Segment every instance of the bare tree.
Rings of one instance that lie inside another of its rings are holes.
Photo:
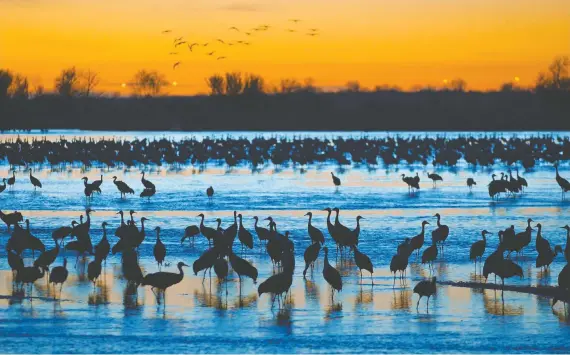
[[[235,73],[227,73],[225,74],[226,94],[232,96],[241,94],[243,89],[244,85],[241,73],[237,72],[233,72]]]
[[[455,91],[462,92],[466,91],[467,86],[467,82],[464,80],[460,78],[456,78],[451,81],[449,86],[450,88],[450,90]]]
[[[346,91],[351,92],[359,92],[361,91],[361,87],[359,82],[357,81],[350,81],[345,84],[346,90]]]
[[[221,75],[217,74],[215,74],[206,79],[207,84],[210,90],[210,95],[216,96],[219,95],[223,95],[224,93],[224,79]]]
[[[302,86],[301,91],[305,92],[309,92],[314,93],[318,92],[318,88],[315,86],[315,82],[313,78],[309,77],[310,78],[305,78],[304,82]]]
[[[510,82],[506,82],[508,83],[503,83],[500,88],[500,91],[503,92],[511,92],[515,90],[515,86],[514,83]]]
[[[45,91],[44,87],[42,85],[38,85],[35,89],[33,95],[35,97],[41,96],[44,95]]]
[[[9,89],[10,96],[14,98],[25,99],[29,98],[29,87],[27,78],[21,75],[16,74],[13,79],[12,83]]]
[[[92,95],[95,88],[99,83],[99,76],[97,72],[96,72],[89,69],[85,71],[82,71],[80,75],[80,92],[81,96],[88,97]]]
[[[243,94],[251,95],[262,94],[265,92],[265,82],[263,78],[263,77],[254,74],[250,74],[246,76],[243,90]]]
[[[163,75],[155,71],[139,70],[141,71],[137,72],[132,80],[131,86],[133,91],[134,96],[145,97],[150,97],[159,95],[161,91],[168,83],[165,79]]]
[[[567,56],[560,56],[555,58],[548,68],[548,72],[541,72],[538,76],[536,82],[536,89],[538,90],[542,89],[555,90],[570,90],[570,80],[569,76],[570,60]]]
[[[11,85],[13,80],[13,76],[11,72],[6,70],[0,70],[0,99],[3,98],[7,98],[8,96],[8,91]]]
[[[75,67],[71,67],[63,70],[62,71],[55,81],[55,88],[58,93],[62,96],[71,97],[77,94],[78,90],[78,85],[79,79],[77,71]]]
[[[298,91],[301,89],[301,85],[297,80],[293,78],[288,78],[290,79],[283,79],[280,81],[280,85],[279,92],[285,94],[293,93]]]

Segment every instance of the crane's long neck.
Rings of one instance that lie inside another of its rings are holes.
[[[144,225],[144,221],[146,220],[142,219],[141,220],[141,232],[144,232],[145,228]]]
[[[420,235],[423,236],[424,236],[425,232],[425,224],[422,223],[422,227]]]
[[[331,224],[330,219],[332,212],[331,210],[326,211],[328,212],[327,220],[327,224]]]
[[[204,215],[201,215],[201,220],[200,227],[203,228],[204,226]]]
[[[124,217],[123,213],[120,213],[121,219],[121,223],[123,226],[124,222]]]
[[[257,229],[258,227],[258,218],[255,218],[254,228]]]
[[[103,226],[103,239],[106,239],[107,237],[106,226]]]
[[[184,266],[180,265],[178,267],[179,271],[179,275],[180,279],[182,279],[184,275],[183,269],[182,267]]]
[[[130,215],[130,219],[133,224],[134,224],[134,218],[132,212]]]
[[[308,224],[311,225],[312,219],[312,214],[309,214],[309,217]]]
[[[88,185],[88,180],[87,179],[83,179],[84,183],[84,186],[87,187]]]
[[[335,219],[335,224],[338,224],[339,222],[339,212],[337,209]]]
[[[158,229],[156,235],[156,240],[159,241],[160,239],[160,232]]]
[[[482,233],[482,237],[484,242],[486,242],[486,234],[484,233]]]
[[[239,224],[240,228],[243,227],[242,218],[240,215],[239,220]]]
[[[438,215],[437,219],[437,223],[438,227],[441,227],[440,220],[440,216]]]

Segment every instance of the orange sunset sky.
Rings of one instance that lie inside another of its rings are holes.
[[[442,86],[443,80],[460,77],[466,80],[470,89],[488,90],[519,77],[521,86],[532,85],[539,71],[544,70],[556,55],[570,55],[570,0],[558,0],[323,0],[222,1],[218,0],[0,0],[0,66],[28,76],[32,88],[40,84],[52,89],[54,77],[64,68],[70,66],[98,71],[101,81],[98,90],[128,93],[128,88],[120,87],[140,69],[152,69],[163,73],[169,81],[178,84],[167,89],[168,93],[178,95],[206,92],[205,76],[228,71],[250,72],[263,75],[271,86],[282,78],[313,78],[319,87],[340,87],[350,80],[358,80],[364,88],[386,84],[408,89],[417,84]],[[189,42],[211,43],[190,53],[186,46],[173,49],[173,38],[180,36]],[[250,41],[251,45],[223,45],[215,40],[219,38],[228,41]],[[257,32],[250,30],[260,25],[270,25],[269,31]],[[318,28],[319,36],[306,36],[310,28]],[[171,67],[176,60],[183,62],[175,71]],[[242,32],[229,31],[230,26],[237,26]],[[290,22],[292,18],[302,19],[298,24]],[[161,34],[165,29],[172,29],[172,34]],[[226,56],[225,60],[216,60],[216,56]],[[211,57],[205,53],[215,51]],[[253,32],[247,37],[244,31]]]

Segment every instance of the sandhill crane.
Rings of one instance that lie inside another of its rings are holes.
[[[432,180],[434,189],[437,185],[437,181],[443,181],[443,178],[439,175],[434,172],[435,173],[427,173],[428,178]]]
[[[481,260],[486,248],[486,235],[490,234],[492,234],[487,231],[483,230],[481,234],[483,239],[473,243],[470,248],[470,252],[469,257],[470,260],[475,262],[475,266],[476,266],[478,257]]]
[[[55,245],[56,246],[52,249],[44,251],[34,262],[33,265],[37,267],[41,267],[46,270],[49,270],[49,266],[55,261],[59,253],[60,249],[60,247],[58,241],[54,238],[53,238]]]
[[[143,279],[141,285],[143,286],[147,285],[151,286],[151,289],[157,298],[157,302],[160,303],[159,295],[156,294],[154,290],[155,288],[163,292],[163,297],[166,304],[166,298],[165,294],[167,289],[172,286],[181,282],[184,276],[183,267],[189,266],[183,262],[179,262],[177,265],[179,273],[164,272],[161,271],[156,273],[147,274]]]
[[[49,278],[49,282],[54,284],[54,286],[58,284],[60,284],[60,297],[62,296],[61,295],[63,284],[67,279],[68,275],[67,264],[67,258],[64,258],[63,265],[64,266],[60,266],[54,267],[50,273]],[[54,300],[55,298],[55,289],[54,291]]]
[[[555,165],[556,176],[556,180],[561,189],[562,195],[562,199],[564,199],[565,195],[565,193],[569,191],[570,189],[570,182],[568,182],[568,180],[560,176],[558,170],[558,165]]]
[[[317,259],[321,248],[321,244],[319,243],[313,243],[307,247],[304,253],[305,269],[304,267],[303,274],[303,278],[306,278],[306,273],[309,267],[314,267],[314,263]]]
[[[467,177],[467,182],[466,182],[468,187],[469,187],[470,192],[471,191],[473,186],[477,184],[473,178],[469,177],[468,179]]]
[[[517,167],[516,171],[517,175],[517,179],[520,187],[521,187],[521,191],[525,192],[524,191],[524,189],[529,186],[528,185],[527,180],[519,175],[519,171]]]
[[[149,189],[156,190],[156,189],[155,185],[151,182],[149,180],[145,179],[145,172],[143,171],[140,173],[142,174],[141,181],[145,188],[145,189]]]
[[[259,285],[258,290],[258,295],[260,296],[265,293],[271,293],[274,295],[272,299],[272,309],[276,298],[281,298],[284,293],[286,294],[290,288],[292,284],[293,276],[293,272],[290,270],[286,270],[282,272],[271,276],[266,280]]]
[[[146,188],[141,192],[140,197],[142,198],[147,197],[150,202],[150,197],[154,196],[157,190],[149,188]]]
[[[567,263],[560,272],[558,276],[558,286],[562,292],[563,298],[559,300],[559,296],[554,296],[552,304],[552,308],[554,308],[555,304],[560,300],[564,302],[564,307],[566,312],[566,303],[568,300],[567,296],[570,289],[570,264]]]
[[[134,194],[134,190],[127,185],[127,184],[122,181],[119,180],[118,181],[116,176],[113,176],[113,181],[120,193],[122,198],[126,198],[126,194],[128,193],[130,194]]]
[[[181,63],[179,60],[177,63],[176,61],[173,65],[173,70],[175,70]]]
[[[200,271],[204,270],[204,274],[202,282],[204,282],[205,278],[206,272],[212,268],[219,257],[220,253],[218,249],[214,247],[214,248],[207,249],[204,253],[202,253],[200,257],[194,261],[193,266],[193,271],[196,276]]]
[[[538,254],[545,254],[551,252],[552,252],[551,247],[549,241],[542,236],[542,226],[539,222],[536,226],[537,230],[536,242],[535,243],[536,250]]]
[[[37,187],[42,188],[42,185],[39,179],[38,179],[32,175],[32,169],[30,169],[29,175],[30,181],[34,187],[34,189],[35,191]]]
[[[200,234],[200,229],[198,226],[192,225],[187,227],[186,226],[185,231],[183,236],[181,239],[181,244],[183,244],[185,239],[189,238],[188,239],[192,238],[192,245],[195,237]]]
[[[244,245],[245,246],[250,249],[253,249],[253,238],[251,233],[243,227],[242,219],[242,215],[238,214],[239,221],[238,238],[241,243],[242,243],[242,249]]]
[[[394,274],[394,277],[393,286],[395,286],[396,277],[396,273],[400,271],[400,280],[402,280],[404,276],[404,273],[407,268],[408,264],[408,260],[409,254],[398,251],[392,258],[390,264],[390,272]]]
[[[332,180],[334,185],[337,187],[341,185],[341,180],[336,176],[335,176],[333,172],[331,172]]]
[[[220,282],[225,281],[226,281],[229,271],[229,267],[227,261],[223,258],[219,257],[215,262],[213,267],[214,271]]]
[[[439,243],[441,247],[442,252],[443,254],[443,250],[444,246],[446,240],[449,235],[449,228],[447,225],[443,225],[440,223],[441,217],[439,213],[437,213],[433,216],[437,218],[437,226],[439,227],[432,231],[432,239],[436,244]]]
[[[13,169],[12,173],[13,173],[11,177],[8,178],[7,183],[9,187],[10,185],[10,188],[13,188],[14,185],[16,180],[15,176],[15,172]]]
[[[230,248],[229,253],[229,258],[232,268],[238,275],[240,287],[240,295],[241,293],[241,279],[242,275],[251,278],[255,285],[258,275],[258,270],[247,261],[239,257],[233,253]]]
[[[548,269],[550,265],[558,254],[559,253],[563,253],[561,246],[557,245],[556,245],[553,251],[548,252],[539,254],[537,257],[535,265],[538,268],[543,268]]]
[[[110,244],[107,238],[106,227],[108,225],[107,222],[103,222],[102,225],[103,232],[103,236],[100,242],[95,246],[94,251],[95,257],[100,259],[101,260],[106,262],[106,260],[110,251]]]
[[[101,175],[101,179],[100,180],[96,180],[91,183],[92,186],[100,193],[101,193],[100,188],[103,182],[103,175]]]
[[[209,186],[206,190],[207,197],[210,199],[212,198],[214,194],[214,190],[212,186]]]
[[[416,191],[420,189],[419,183],[419,179],[417,179],[413,177],[406,177],[405,173],[400,176],[402,177],[402,181],[406,183],[408,187],[408,191],[410,195],[411,194],[416,190]]]
[[[359,251],[357,247],[355,246],[353,247],[354,253],[354,259],[356,264],[360,271],[361,281],[362,283],[362,271],[363,269],[369,272],[370,272],[371,282],[372,280],[372,285],[374,285],[373,278],[373,265],[369,257],[363,253]]]
[[[425,249],[423,253],[422,254],[422,264],[428,263],[429,268],[430,270],[430,274],[433,269],[433,263],[437,258],[438,252],[438,248],[436,243],[432,238],[432,245]]]
[[[213,239],[217,238],[221,235],[220,234],[216,229],[208,227],[204,225],[204,219],[205,217],[203,213],[202,213],[197,216],[201,218],[201,222],[199,228],[199,233],[203,235],[208,241],[208,245],[210,246]]]
[[[323,248],[325,254],[324,261],[323,271],[323,275],[328,284],[332,287],[331,300],[334,304],[334,294],[335,290],[339,292],[342,291],[342,280],[339,272],[333,267],[329,264],[328,257],[328,247]]]
[[[313,215],[312,212],[307,212],[304,216],[309,216],[308,225],[308,233],[312,243],[317,243],[324,244],[325,240],[324,241],[324,236],[322,232],[311,224]]]
[[[527,227],[524,232],[517,233],[515,236],[515,248],[517,252],[517,253],[524,252],[524,248],[530,244],[532,236],[532,232],[533,230],[530,224],[530,223],[534,221],[530,218],[528,218],[527,221]]]
[[[160,227],[157,226],[155,229],[156,233],[156,241],[153,250],[153,254],[159,268],[161,267],[166,255],[166,248],[165,246],[160,239]]]
[[[416,309],[420,308],[419,307],[419,303],[422,297],[427,297],[426,308],[429,313],[429,298],[436,293],[436,278],[435,276],[428,280],[423,280],[418,283],[414,288],[413,293],[416,293],[420,296],[417,302]]]
[[[411,238],[410,242],[411,252],[416,251],[417,253],[418,258],[419,256],[419,252],[424,243],[425,239],[425,226],[430,224],[428,222],[424,220],[422,223],[422,228],[420,234],[417,235],[412,238]]]
[[[88,264],[87,275],[88,273],[88,278],[93,284],[95,287],[96,282],[100,275],[102,270],[102,260],[98,257],[96,255],[95,259]]]
[[[82,179],[84,183],[84,194],[86,197],[87,198],[92,198],[92,194],[97,190],[101,190],[93,186],[93,184],[89,184],[88,182],[88,178],[87,177],[83,177]]]
[[[33,267],[22,267],[17,270],[15,282],[17,284],[23,285],[26,284],[30,285],[30,293],[29,297],[32,298],[32,290],[31,285],[36,281],[44,277],[44,270],[39,267],[31,266]]]
[[[256,215],[252,218],[255,220],[254,228],[260,242],[260,246],[262,245],[262,241],[268,241],[270,236],[270,233],[268,229],[261,227],[258,226],[259,219]]]

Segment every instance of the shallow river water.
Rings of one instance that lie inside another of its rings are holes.
[[[413,285],[431,275],[429,269],[411,257],[405,283],[394,282],[388,266],[397,246],[404,238],[418,235],[423,220],[429,221],[426,240],[436,224],[435,213],[442,214],[442,222],[451,228],[445,252],[436,262],[434,275],[443,281],[480,281],[479,271],[468,261],[469,246],[479,239],[483,228],[491,232],[485,257],[497,247],[497,232],[514,224],[517,232],[524,230],[527,217],[543,224],[543,235],[554,245],[566,246],[565,224],[569,224],[570,201],[562,201],[552,166],[543,165],[522,173],[530,184],[523,196],[490,201],[486,186],[493,172],[507,171],[504,165],[477,171],[465,166],[437,171],[445,180],[434,189],[424,172],[433,170],[431,166],[403,166],[387,169],[356,166],[339,170],[339,166],[326,164],[302,170],[291,167],[269,167],[253,173],[247,166],[233,169],[212,165],[203,170],[191,167],[179,169],[146,167],[147,178],[157,186],[157,194],[148,201],[137,196],[142,190],[140,169],[88,170],[75,167],[52,172],[49,168],[35,170],[33,175],[41,180],[44,188],[34,191],[26,170],[16,171],[16,185],[0,194],[0,206],[3,211],[19,210],[31,221],[31,232],[52,249],[51,230],[79,219],[86,206],[81,176],[97,179],[103,173],[102,195],[96,195],[88,206],[94,210],[90,235],[96,245],[102,236],[101,222],[108,221],[110,243],[116,243],[114,232],[120,221],[116,211],[135,209],[137,220],[146,216],[147,237],[140,249],[140,261],[144,274],[159,270],[151,253],[155,240],[154,227],[161,226],[161,237],[167,248],[168,271],[175,271],[178,260],[190,265],[208,246],[205,238],[197,237],[194,244],[179,244],[185,226],[199,223],[198,213],[205,212],[207,225],[214,226],[216,217],[222,218],[224,228],[233,223],[233,211],[243,214],[245,227],[253,232],[253,216],[275,218],[279,232],[290,231],[295,246],[296,267],[290,301],[280,310],[267,295],[257,296],[258,285],[273,273],[271,262],[254,234],[255,247],[243,256],[260,269],[257,285],[245,278],[240,293],[237,275],[231,272],[227,285],[207,276],[204,282],[188,268],[181,283],[167,290],[166,303],[158,305],[150,288],[139,287],[136,298],[125,295],[126,281],[122,278],[119,255],[110,257],[95,288],[86,277],[86,266],[92,257],[77,260],[71,251],[59,256],[56,266],[67,256],[70,274],[59,300],[53,301],[54,291],[43,278],[32,285],[33,299],[23,298],[14,290],[4,247],[10,234],[0,225],[0,344],[4,353],[59,352],[159,353],[202,352],[232,353],[237,352],[276,353],[311,352],[401,352],[422,353],[445,352],[514,352],[569,353],[570,324],[561,304],[552,309],[550,299],[519,293],[480,290],[438,285],[437,296],[431,299],[427,313],[425,297],[416,311],[417,294],[412,294]],[[326,231],[326,207],[340,207],[340,222],[354,229],[356,215],[362,215],[359,249],[370,257],[375,268],[372,280],[366,271],[362,282],[352,257],[335,260],[334,244]],[[331,300],[331,289],[322,277],[323,252],[313,272],[303,279],[303,252],[309,244],[306,211],[314,211],[313,225],[322,230],[331,251],[331,263],[341,271],[344,289]],[[524,278],[507,280],[507,284],[556,285],[558,273],[565,264],[564,255],[557,256],[548,274],[534,267],[535,256],[534,239],[523,257],[515,259],[523,268]],[[399,175],[421,173],[421,191],[411,197]],[[122,200],[111,179],[113,175],[129,184],[137,193]],[[336,189],[331,183],[331,170],[342,179],[342,186]],[[205,197],[205,189],[211,185],[217,190],[211,202]],[[472,176],[479,184],[470,192],[464,181]],[[0,166],[0,177],[8,176],[8,166]],[[26,266],[33,262],[31,252],[25,251]],[[559,173],[570,178],[570,169],[563,167]],[[242,252],[237,240],[233,250]]]

